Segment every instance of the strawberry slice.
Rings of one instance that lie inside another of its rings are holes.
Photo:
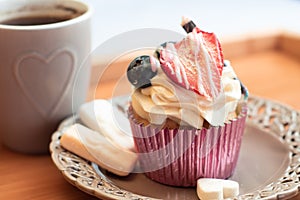
[[[221,90],[221,78],[223,67],[223,56],[220,44],[215,34],[203,31],[196,27],[183,40],[174,44],[172,43],[167,43],[166,47],[161,50],[160,57],[161,66],[166,75],[177,84],[200,95],[207,97],[209,99],[213,99],[217,97]]]

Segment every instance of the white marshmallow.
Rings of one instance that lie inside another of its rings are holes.
[[[219,179],[207,178],[201,178],[197,180],[197,193],[198,197],[202,200],[220,200],[237,196],[239,193],[239,185],[236,181]]]
[[[202,178],[197,180],[197,194],[200,200],[222,200],[223,198],[223,186],[221,182],[219,180],[207,178]]]
[[[134,143],[131,131],[127,129],[127,131],[122,130],[114,118],[115,116],[120,118],[122,117],[120,113],[115,113],[113,109],[112,104],[107,100],[102,99],[98,99],[93,101],[86,103],[80,106],[78,114],[81,120],[85,125],[94,130],[100,133],[113,143],[125,149],[129,150],[134,151],[135,147],[134,148]],[[122,121],[122,126],[128,124],[128,118]]]
[[[239,183],[235,181],[229,180],[222,180],[223,186],[223,196],[224,200],[226,198],[231,198],[239,195]]]
[[[100,134],[80,124],[75,124],[63,130],[63,134],[60,140],[62,146],[66,149],[88,160],[97,164],[101,167],[117,175],[121,176],[125,176],[129,174],[134,168],[138,158],[137,154],[131,151],[126,150],[116,146]]]

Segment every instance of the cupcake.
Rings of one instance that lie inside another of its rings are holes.
[[[219,178],[226,179],[232,175],[237,164],[247,112],[246,102],[248,95],[247,90],[237,77],[229,61],[224,61],[220,44],[215,34],[200,30],[192,21],[184,19],[182,25],[188,35],[179,42],[167,42],[163,44],[155,51],[153,56],[145,55],[135,58],[128,67],[127,74],[128,79],[134,87],[131,96],[131,101],[128,114],[141,169],[149,179],[168,185],[188,187],[196,185],[197,179],[202,178]]]

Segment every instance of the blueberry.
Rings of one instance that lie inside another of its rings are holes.
[[[247,98],[248,100],[249,94],[247,87],[240,81],[241,88],[241,92],[244,96],[245,101]]]
[[[145,88],[151,86],[151,80],[157,73],[157,67],[153,61],[151,63],[151,59],[150,56],[145,55],[135,58],[129,65],[127,71],[127,77],[131,84],[136,88]]]
[[[156,58],[160,59],[160,51],[163,49],[161,48],[166,48],[167,43],[171,43],[175,44],[177,42],[173,41],[168,41],[170,42],[165,42],[163,43],[156,49],[154,54]]]

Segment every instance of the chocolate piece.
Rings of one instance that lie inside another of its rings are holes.
[[[194,22],[193,21],[189,21],[189,22],[183,25],[182,26],[184,30],[188,33],[192,32],[193,30],[196,26]]]

